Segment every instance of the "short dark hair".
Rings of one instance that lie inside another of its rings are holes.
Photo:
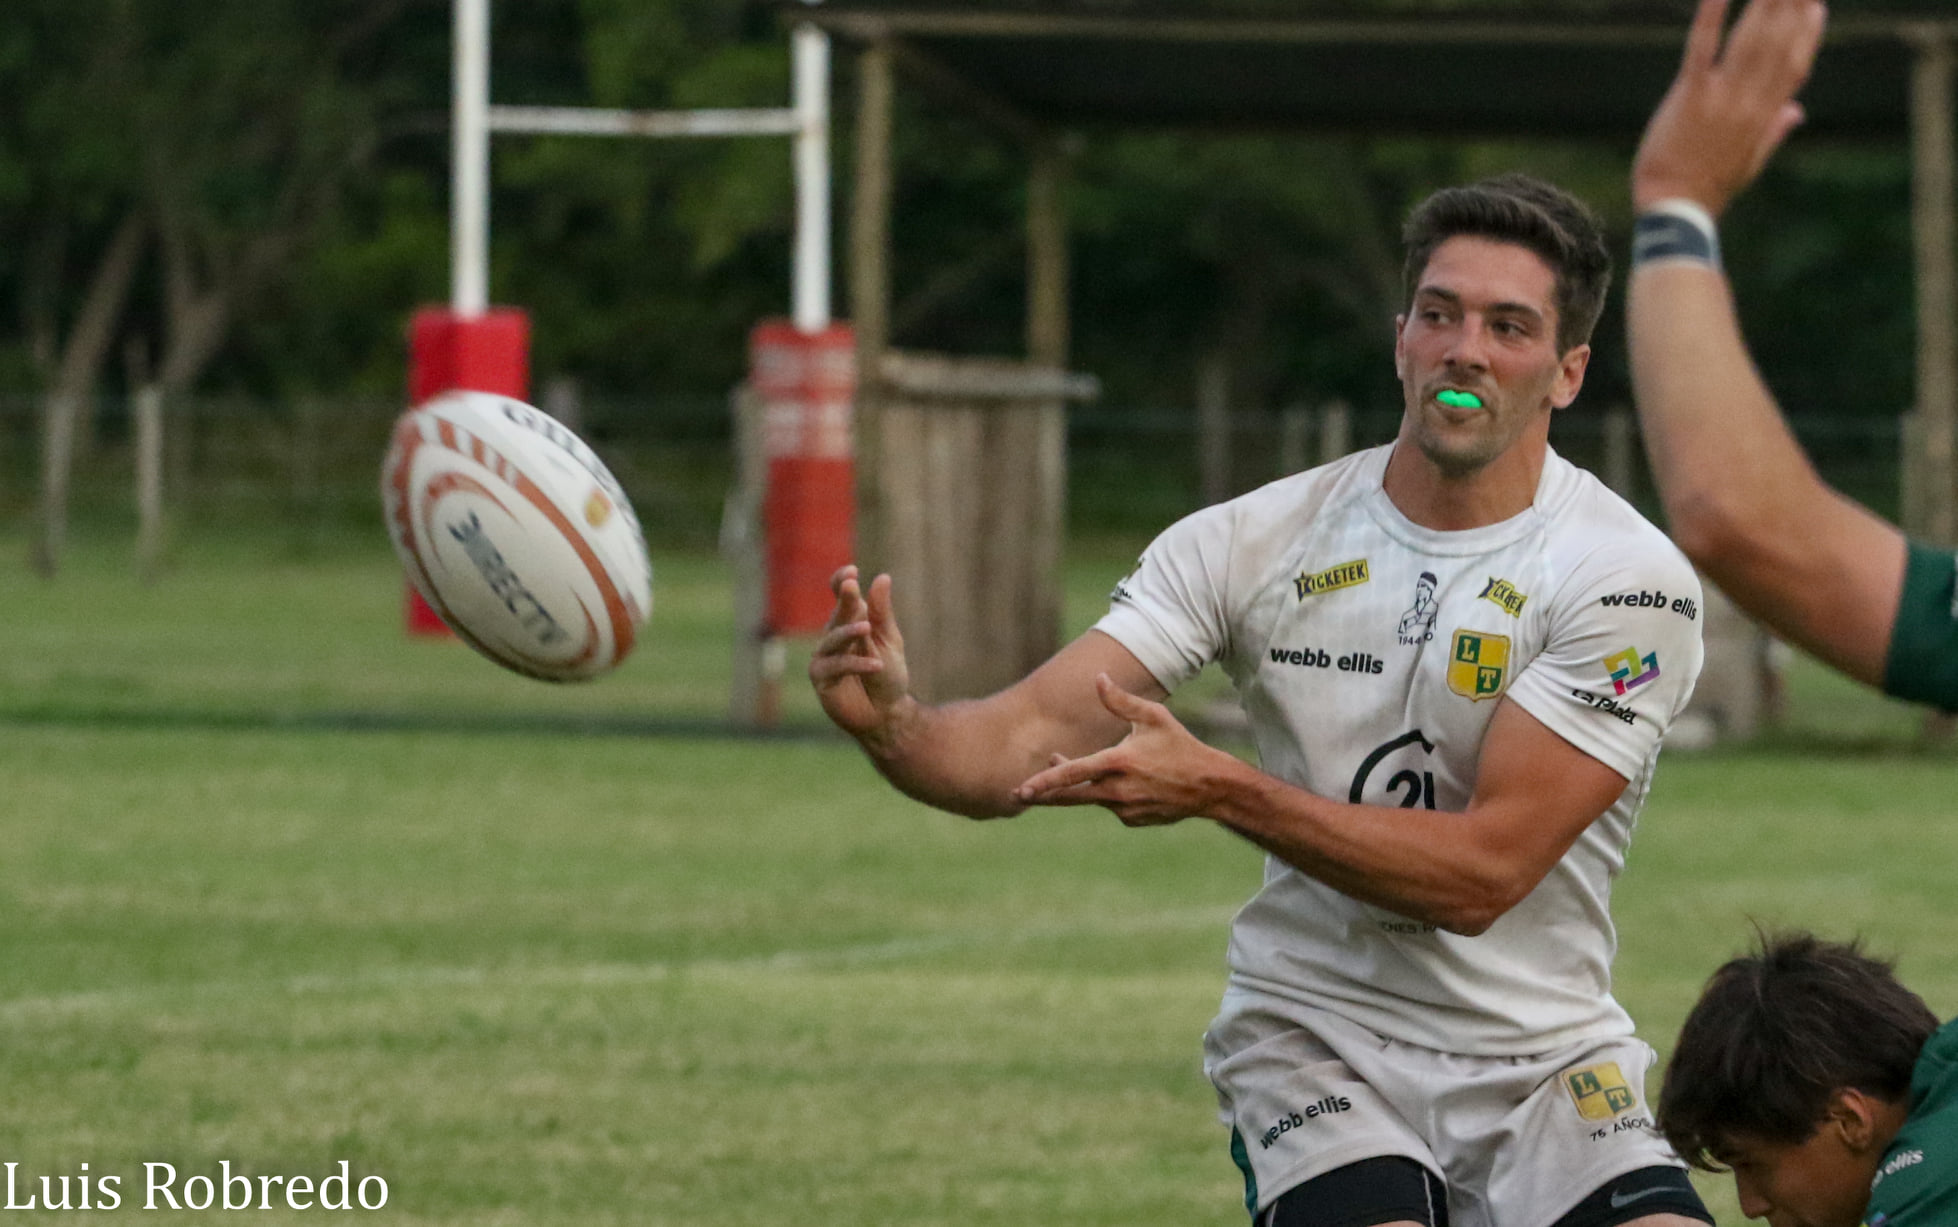
[[[1860,942],[1836,943],[1802,932],[1757,935],[1757,949],[1718,968],[1685,1021],[1664,1078],[1657,1111],[1657,1127],[1684,1161],[1707,1172],[1722,1170],[1722,1157],[1744,1138],[1779,1145],[1802,1142],[1821,1125],[1837,1092],[1851,1088],[1893,1103],[1907,1098],[1915,1062],[1939,1021],[1923,1001],[1895,978],[1892,963],[1864,954]]]
[[[1554,272],[1558,352],[1564,353],[1588,341],[1602,311],[1611,278],[1611,258],[1598,221],[1588,207],[1570,193],[1532,176],[1513,172],[1463,187],[1446,188],[1428,197],[1410,213],[1402,235],[1407,254],[1404,273],[1406,299],[1410,304],[1434,251],[1447,239],[1465,235],[1518,244],[1539,255]]]

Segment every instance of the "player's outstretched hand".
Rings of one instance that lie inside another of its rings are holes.
[[[861,740],[876,740],[888,734],[896,711],[910,698],[902,637],[894,615],[889,574],[879,574],[866,591],[862,590],[856,565],[839,568],[830,581],[837,603],[809,663],[809,677],[824,710],[837,725]]]
[[[1701,0],[1688,36],[1680,70],[1647,127],[1634,163],[1632,182],[1634,205],[1642,210],[1664,199],[1683,198],[1696,202],[1716,216],[1758,175],[1770,156],[1804,116],[1795,95],[1807,79],[1819,49],[1827,14],[1823,0],[1749,0],[1722,47],[1722,28],[1729,0]]]
[[[1166,825],[1203,812],[1216,797],[1225,769],[1243,766],[1236,759],[1203,743],[1180,724],[1165,706],[1127,692],[1104,673],[1096,677],[1097,692],[1105,709],[1131,725],[1126,738],[1106,750],[1072,759],[1056,754],[1050,766],[1020,784],[1012,798],[1022,805],[1100,805],[1112,811],[1128,826]]]

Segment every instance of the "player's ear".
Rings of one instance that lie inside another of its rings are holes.
[[[1397,378],[1406,379],[1403,340],[1405,326],[1408,318],[1404,312],[1394,317],[1394,364]]]
[[[1558,376],[1551,389],[1550,401],[1553,408],[1561,410],[1573,403],[1581,390],[1592,351],[1588,343],[1572,347],[1560,357]]]
[[[1850,1152],[1861,1154],[1886,1147],[1891,1139],[1879,1136],[1879,1119],[1882,1108],[1881,1101],[1863,1091],[1853,1088],[1842,1088],[1831,1099],[1824,1118],[1823,1128],[1833,1133]]]

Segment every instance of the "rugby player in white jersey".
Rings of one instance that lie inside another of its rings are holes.
[[[1398,439],[1196,513],[1166,530],[1114,593],[1109,615],[1019,683],[989,698],[928,707],[911,697],[889,577],[837,572],[837,608],[809,669],[824,708],[896,787],[924,802],[973,817],[1008,816],[1032,805],[1102,805],[1133,827],[1207,818],[1268,852],[1264,886],[1233,923],[1225,1000],[1206,1038],[1206,1060],[1256,1224],[1289,1226],[1676,1227],[1710,1220],[1677,1160],[1652,1130],[1642,1084],[1652,1056],[1609,991],[1615,934],[1607,906],[1666,727],[1685,704],[1700,667],[1699,584],[1683,556],[1624,502],[1548,448],[1549,418],[1579,395],[1610,259],[1584,206],[1546,183],[1513,175],[1431,196],[1408,220],[1407,311],[1395,321],[1394,357],[1406,404]],[[1200,742],[1160,703],[1169,692],[1214,661],[1234,679],[1256,737],[1258,768]]]

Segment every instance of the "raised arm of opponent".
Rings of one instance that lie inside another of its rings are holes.
[[[1748,355],[1726,280],[1712,260],[1636,258],[1628,289],[1628,329],[1635,401],[1671,532],[1688,556],[1754,617],[1853,677],[1882,686],[1905,576],[1906,542],[1900,531],[1824,484],[1796,442]],[[1701,0],[1676,79],[1647,128],[1631,175],[1634,204],[1643,215],[1686,200],[1716,220],[1734,196],[1750,183],[1803,114],[1795,98],[1817,56],[1827,12],[1820,0],[1750,0],[1722,45],[1726,0]]]

